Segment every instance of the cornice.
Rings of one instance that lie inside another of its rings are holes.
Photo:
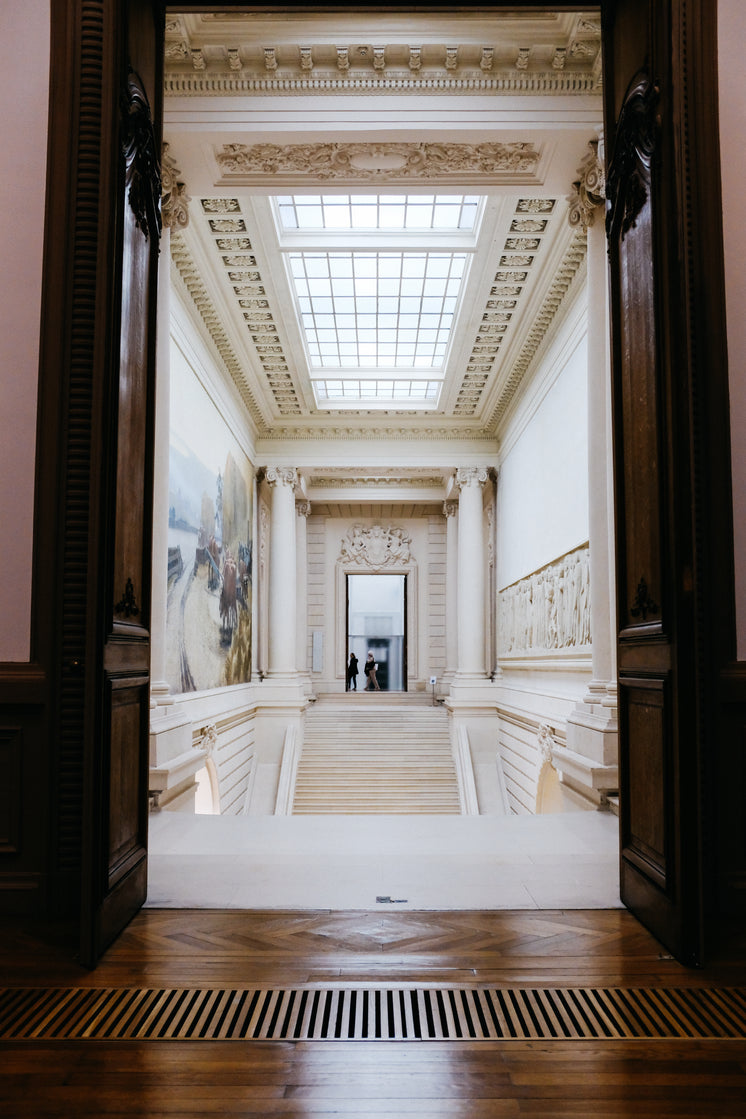
[[[506,412],[539,348],[547,335],[561,304],[585,258],[587,249],[587,237],[585,229],[581,227],[575,231],[538,312],[534,317],[531,328],[499,396],[486,428],[493,433]]]
[[[452,75],[448,73],[421,73],[404,71],[366,74],[359,74],[346,72],[308,75],[277,71],[265,76],[241,75],[229,70],[221,72],[166,73],[164,87],[166,97],[212,97],[244,95],[289,96],[338,93],[347,95],[440,93],[452,95],[466,95],[504,93],[541,96],[550,94],[595,95],[600,94],[600,81],[596,72],[534,71],[506,71],[487,76],[479,72]]]
[[[510,235],[505,240],[499,262],[473,343],[472,348],[453,408],[454,415],[465,417],[476,413],[513,320],[520,314],[525,300],[526,283],[541,252],[547,227],[555,209],[555,198],[542,199],[519,199],[510,226]]]
[[[443,476],[414,477],[410,475],[386,475],[374,474],[361,477],[360,468],[356,468],[356,477],[324,476],[312,475],[309,480],[310,487],[314,489],[336,489],[391,488],[424,489],[443,488]]]
[[[241,397],[259,433],[267,434],[267,424],[246,380],[243,369],[229,341],[219,315],[211,299],[182,236],[176,229],[171,232],[171,254],[172,260],[186,289],[208,332],[210,337]]]
[[[494,435],[481,427],[476,428],[457,425],[396,427],[390,426],[364,427],[338,424],[334,426],[314,425],[309,424],[301,426],[286,426],[274,425],[263,433],[263,438],[301,441],[322,439],[333,440],[401,440],[405,441],[420,440],[456,440],[483,441],[494,444]]]

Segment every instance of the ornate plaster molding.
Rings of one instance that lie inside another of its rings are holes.
[[[553,765],[553,752],[557,745],[557,743],[552,732],[552,728],[546,724],[540,724],[537,734],[538,762],[538,768],[541,769],[546,765]]]
[[[191,198],[187,193],[185,183],[180,179],[181,173],[169,151],[169,144],[165,141],[162,147],[162,188],[161,211],[164,226],[168,228],[186,228],[189,223],[189,205]]]
[[[573,183],[571,192],[568,198],[569,207],[568,220],[571,226],[580,225],[586,230],[593,225],[597,213],[604,210],[605,202],[605,172],[602,162],[602,149],[598,140],[591,140],[588,144],[588,151],[577,170],[578,180]]]
[[[403,93],[447,93],[453,95],[508,93],[537,96],[551,94],[593,95],[599,93],[599,78],[596,72],[564,70],[532,71],[508,70],[488,75],[488,66],[484,71],[462,72],[457,75],[452,72],[399,71],[376,69],[370,74],[350,70],[326,73],[302,71],[296,74],[275,72],[262,75],[239,74],[228,69],[221,72],[171,72],[166,75],[164,86],[166,96],[206,96],[328,94],[337,93],[366,95],[372,92],[399,95]]]
[[[269,302],[261,273],[248,236],[240,235],[246,233],[246,223],[241,214],[241,204],[238,198],[201,198],[200,202],[203,215],[207,220],[212,234],[229,234],[214,238],[215,247],[221,255],[222,265],[244,321],[278,411],[281,416],[300,415],[302,410],[300,397]]]
[[[424,179],[433,182],[445,182],[458,178],[460,182],[468,182],[471,176],[478,176],[481,183],[486,180],[527,182],[535,178],[541,154],[530,141],[518,141],[510,143],[457,144],[449,143],[337,143],[280,145],[268,143],[250,145],[229,142],[214,154],[222,175],[222,183],[248,185],[255,181],[264,182],[268,176],[310,178],[325,181],[390,181]]]
[[[317,489],[327,488],[342,489],[387,488],[419,488],[423,489],[442,488],[443,480],[441,476],[421,476],[417,477],[402,475],[386,475],[377,474],[360,477],[311,476],[310,485]]]
[[[489,478],[490,468],[485,465],[480,467],[466,467],[457,469],[455,475],[455,481],[457,486],[460,490],[471,484],[475,483],[481,486],[485,484]]]
[[[193,743],[194,748],[206,750],[208,757],[213,757],[216,752],[218,745],[218,732],[215,723],[209,724],[202,728],[200,736],[195,743]]]
[[[174,229],[171,236],[171,257],[183,284],[202,320],[231,380],[233,381],[259,432],[266,433],[267,424],[247,381],[243,366],[236,356],[230,343],[221,319],[210,297],[181,233]]]
[[[411,555],[410,549],[411,538],[404,529],[390,525],[385,528],[379,524],[368,526],[358,524],[349,528],[345,537],[342,541],[338,562],[351,563],[376,569],[388,566],[409,564]]]
[[[296,515],[303,518],[308,518],[311,514],[311,502],[307,500],[296,500],[295,506],[296,510]]]
[[[333,424],[306,424],[292,426],[281,424],[273,425],[268,434],[273,438],[280,438],[288,440],[313,440],[321,438],[332,440],[374,441],[380,439],[409,441],[418,439],[431,440],[458,440],[483,441],[491,450],[494,446],[494,436],[483,427],[457,423],[438,426],[422,426],[415,424],[399,427],[383,425],[376,427]],[[387,413],[375,412],[376,419],[381,420]]]
[[[454,501],[445,501],[443,504],[443,513],[446,518],[456,516],[458,512],[458,502]]]
[[[493,432],[506,412],[539,348],[544,340],[565,296],[585,259],[587,250],[587,232],[581,228],[575,230],[566,250],[562,262],[556,272],[551,286],[544,298],[516,360],[511,366],[509,375],[502,387],[496,404],[486,426],[487,430]]]
[[[270,466],[263,469],[261,473],[262,478],[270,485],[286,485],[294,488],[298,482],[298,473],[296,469],[291,467]]]
[[[536,236],[508,236],[504,243],[504,251],[511,252],[522,249],[531,249],[531,255],[524,257],[517,256],[503,257],[488,299],[453,409],[455,415],[474,415],[480,403],[499,352],[518,304],[518,298],[524,290],[523,285],[542,245],[541,235],[545,232],[555,205],[555,199],[519,199],[510,228],[511,234],[532,234]],[[527,212],[548,215],[544,217],[523,217]],[[511,270],[505,270],[505,263],[510,263]]]

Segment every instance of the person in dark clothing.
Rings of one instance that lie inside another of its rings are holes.
[[[346,672],[346,690],[357,690],[358,660],[354,653],[350,653],[349,663]]]
[[[365,690],[381,690],[376,677],[376,672],[377,666],[372,653],[369,653],[364,666],[364,672],[367,678]]]

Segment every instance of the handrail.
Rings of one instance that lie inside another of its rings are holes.
[[[461,724],[456,727],[456,742],[454,748],[454,759],[457,776],[462,815],[479,815],[479,806],[474,775],[471,751],[467,728]]]
[[[293,724],[289,724],[286,730],[284,741],[281,767],[275,806],[275,815],[291,815],[300,753],[297,737],[297,727]]]

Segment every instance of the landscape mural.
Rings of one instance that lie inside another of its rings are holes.
[[[180,354],[172,365],[169,484],[167,658],[166,675],[171,691],[178,694],[246,682],[251,676],[252,514],[253,469],[209,397]]]

